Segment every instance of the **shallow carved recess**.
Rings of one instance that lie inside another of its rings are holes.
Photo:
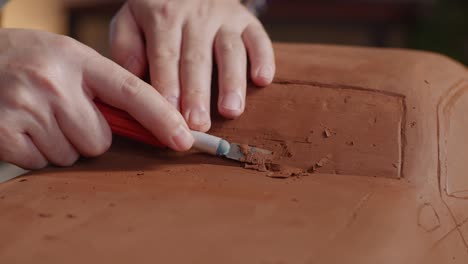
[[[320,173],[331,173],[343,175],[378,176],[382,177],[399,178],[401,170],[403,125],[405,111],[404,96],[372,90],[340,86],[303,83],[296,81],[277,81],[265,90],[252,87],[248,90],[248,99],[245,114],[237,120],[229,121],[218,120],[213,124],[212,133],[224,137],[233,142],[241,142],[271,150],[281,154],[284,161],[292,166],[307,169],[326,157],[326,162],[316,171]]]

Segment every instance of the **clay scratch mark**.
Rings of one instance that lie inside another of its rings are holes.
[[[432,232],[436,230],[441,226],[440,222],[440,218],[438,214],[432,205],[433,204],[427,203],[425,203],[419,208],[418,213],[418,226],[428,233]]]
[[[437,176],[439,183],[438,185],[440,197],[441,197],[443,201],[443,193],[450,195],[446,190],[444,190],[443,176],[447,177],[447,175],[443,175],[442,171],[442,167],[446,168],[445,169],[445,173],[447,171],[445,158],[446,154],[446,149],[447,139],[442,137],[447,135],[447,131],[445,131],[447,126],[446,121],[447,123],[446,116],[447,108],[451,106],[453,103],[454,98],[458,97],[460,92],[466,89],[463,85],[466,83],[466,80],[460,80],[451,85],[447,91],[442,94],[438,101],[437,105],[437,109],[435,118],[437,123],[436,134],[438,144],[437,145],[437,152],[438,161],[437,168]],[[442,131],[442,122],[444,122],[444,131]],[[461,199],[458,197],[452,197],[456,199]]]
[[[462,190],[449,193],[448,192],[446,189],[445,191],[447,195],[448,196],[457,199],[464,200],[468,200],[468,190]]]
[[[317,86],[326,88],[341,89],[355,90],[364,91],[370,91],[382,94],[387,95],[403,98],[405,98],[405,95],[397,93],[381,90],[362,87],[357,86],[347,85],[335,83],[325,83],[310,81],[292,80],[279,78],[275,78],[274,83],[287,85],[288,84],[295,84],[304,85]]]
[[[461,227],[468,222],[468,218],[458,224],[454,227],[451,229],[433,244],[430,249],[432,250],[434,249],[445,240],[454,232],[458,232],[461,236],[463,244],[464,244],[466,249],[468,250],[468,246],[464,238],[464,237],[459,228]]]
[[[400,172],[400,178],[404,178],[404,169],[406,166],[406,161],[405,163],[406,155],[406,150],[408,143],[407,144],[406,133],[407,113],[408,113],[407,108],[407,106],[406,97],[403,97],[401,107],[402,114],[400,122],[400,169],[399,174]]]
[[[442,168],[446,168],[447,165],[445,161],[447,140],[441,136],[446,135],[446,130],[442,131],[442,122],[448,122],[443,118],[447,109],[447,105],[450,105],[450,101],[458,91],[462,85],[466,84],[466,80],[463,79],[456,82],[445,92],[441,96],[438,101],[437,105],[436,118],[437,126],[436,130],[437,134],[437,156],[438,160],[437,167],[438,191],[442,202],[447,209],[449,213],[451,218],[456,225],[452,231],[457,231],[463,243],[466,250],[468,251],[468,243],[460,229],[460,227],[454,214],[449,205],[445,200],[444,194],[450,197],[444,185],[443,181],[447,176],[442,173]],[[459,199],[461,198],[455,197],[451,197],[455,199]],[[468,219],[462,222],[468,221],[468,220]]]
[[[346,228],[350,226],[354,223],[357,218],[360,211],[366,202],[368,202],[371,197],[373,194],[373,192],[369,192],[359,200],[359,201],[353,210],[353,211],[345,226],[346,226]]]
[[[271,138],[265,137],[262,139],[269,141],[283,143],[285,142],[285,139],[275,138]],[[305,144],[309,144],[312,143],[307,141],[307,140],[289,140],[290,143]]]
[[[456,230],[461,238],[466,250],[468,251],[468,244],[460,229],[459,223],[458,225],[455,216],[450,207],[442,197],[442,201],[443,203],[446,207],[447,208],[452,219],[456,225],[454,229]],[[461,223],[465,223],[468,219],[466,219]]]
[[[355,222],[358,217],[360,212],[365,205],[365,204],[369,202],[370,199],[374,193],[374,191],[370,191],[360,198],[359,200],[353,208],[351,213],[350,214],[347,218],[344,224],[338,226],[338,227],[331,231],[329,235],[326,243],[322,243],[324,247],[328,247],[331,244],[344,232]]]
[[[433,250],[440,244],[450,236],[453,232],[457,230],[457,227],[453,227],[455,228],[450,229],[448,232],[435,242],[434,243],[431,247],[430,249],[431,251]]]

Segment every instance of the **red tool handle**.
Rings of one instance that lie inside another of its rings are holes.
[[[102,113],[109,124],[113,133],[124,137],[132,139],[159,147],[165,147],[162,143],[158,141],[156,137],[139,123],[132,117],[126,112],[106,104],[99,100],[95,100],[95,104]]]

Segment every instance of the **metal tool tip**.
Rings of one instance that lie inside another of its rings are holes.
[[[223,156],[227,155],[230,151],[231,146],[229,142],[225,140],[221,140],[218,145],[217,152],[215,153],[219,156]]]

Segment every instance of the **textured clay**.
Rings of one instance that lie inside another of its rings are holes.
[[[0,185],[0,263],[264,263],[357,263],[361,264],[390,263],[459,264],[468,263],[468,164],[466,156],[468,128],[468,75],[464,66],[439,55],[412,51],[309,45],[277,44],[278,77],[268,88],[249,88],[246,114],[232,121],[215,118],[211,132],[235,142],[273,150],[275,159],[246,165],[236,162],[194,153],[179,154],[118,138],[109,152],[100,158],[82,160],[71,168],[50,168]]]

